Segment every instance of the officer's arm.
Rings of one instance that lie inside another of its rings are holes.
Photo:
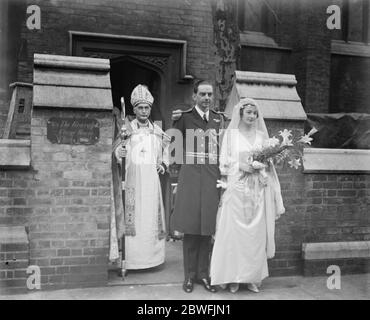
[[[181,113],[180,119],[179,117],[178,119],[173,121],[173,123],[172,127],[176,129],[181,131],[184,135],[185,130],[185,126],[184,115],[183,117]]]

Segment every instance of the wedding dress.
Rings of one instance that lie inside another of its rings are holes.
[[[285,211],[281,197],[280,185],[273,165],[266,169],[267,185],[263,181],[260,171],[245,174],[239,166],[242,162],[250,161],[252,152],[260,148],[268,137],[267,130],[260,111],[256,127],[256,137],[254,143],[250,143],[238,129],[240,118],[240,105],[235,107],[230,125],[226,132],[221,146],[220,165],[221,174],[227,176],[227,187],[221,198],[217,219],[215,239],[211,260],[210,274],[212,285],[217,285],[229,283],[259,283],[269,275],[267,259],[273,257],[275,252],[274,232],[275,228],[275,219]]]

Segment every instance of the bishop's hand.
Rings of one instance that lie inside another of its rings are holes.
[[[125,158],[127,154],[127,152],[126,148],[121,145],[116,148],[115,153],[117,159]]]
[[[162,176],[165,172],[165,168],[162,166],[164,165],[158,164],[156,166],[158,174],[162,174]]]

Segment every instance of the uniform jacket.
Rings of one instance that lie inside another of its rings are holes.
[[[174,209],[174,229],[183,233],[189,234],[206,235],[213,235],[215,231],[216,217],[220,196],[220,190],[216,188],[217,181],[220,177],[218,158],[219,148],[219,140],[220,129],[224,128],[224,120],[223,115],[210,109],[208,123],[203,120],[194,107],[192,109],[183,113],[181,118],[174,122],[174,127],[183,133],[184,157],[184,162],[180,169]],[[194,147],[186,149],[186,137],[189,133],[187,129],[198,130],[199,136],[194,137]],[[208,132],[209,134],[205,136],[203,132]],[[208,131],[209,129],[213,130],[213,134]]]

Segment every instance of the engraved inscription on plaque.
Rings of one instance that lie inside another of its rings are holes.
[[[58,118],[54,117],[49,119],[47,123],[47,139],[52,143],[59,144],[82,145],[91,145],[97,143],[99,140],[99,122],[95,119],[71,118]]]

